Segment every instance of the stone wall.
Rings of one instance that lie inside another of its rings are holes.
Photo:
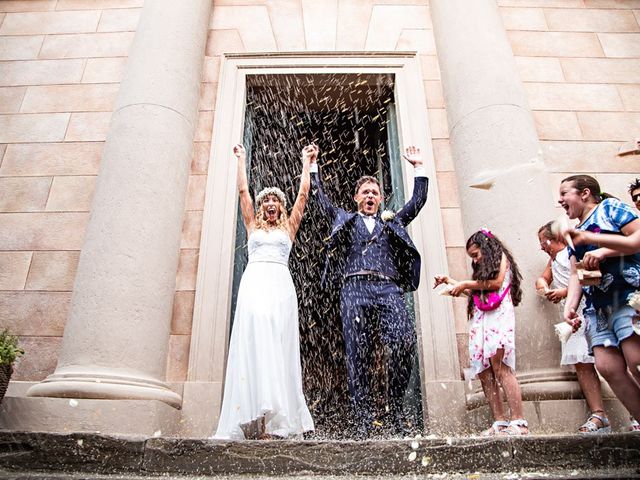
[[[38,381],[53,372],[68,310],[78,257],[110,115],[143,0],[0,0],[0,325],[6,325],[19,334],[27,353],[18,366],[14,380]],[[455,278],[467,277],[469,262],[464,250],[464,236],[441,82],[427,0],[240,1],[216,0],[213,5],[184,221],[168,359],[167,381],[180,382],[186,379],[200,237],[211,136],[213,119],[222,53],[273,51],[346,51],[416,50],[420,58],[432,138],[450,275]],[[627,200],[626,185],[638,172],[638,156],[616,157],[620,144],[640,135],[640,0],[497,0],[538,128],[549,170],[556,181],[569,173],[595,173],[607,190]],[[454,305],[461,365],[467,364],[466,302],[455,300]],[[537,225],[526,226],[534,236]],[[541,269],[546,259],[539,252]]]
[[[131,42],[134,36],[142,0],[48,0],[20,1],[0,1],[0,324],[19,334],[26,353],[16,369],[14,380],[42,380],[54,370],[66,319],[79,255],[89,214],[93,192],[108,124]]]
[[[555,195],[557,183],[564,176],[575,173],[593,174],[598,178],[603,189],[626,201],[630,201],[626,186],[640,172],[637,156],[616,157],[622,143],[640,137],[640,0],[499,0],[499,5],[534,116],[549,170],[556,181],[552,187]]]

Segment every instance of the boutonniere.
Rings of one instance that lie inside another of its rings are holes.
[[[381,218],[384,222],[388,222],[394,219],[396,214],[396,213],[390,210],[386,210],[381,213]]]

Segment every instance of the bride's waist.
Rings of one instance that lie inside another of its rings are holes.
[[[271,257],[258,257],[256,258],[249,258],[248,263],[248,264],[267,263],[279,264],[281,265],[288,266],[288,259],[277,258]]]

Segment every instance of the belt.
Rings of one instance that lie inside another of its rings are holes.
[[[353,279],[373,281],[387,281],[394,282],[393,278],[385,274],[374,271],[364,270],[360,271],[351,273],[345,275],[345,279]]]

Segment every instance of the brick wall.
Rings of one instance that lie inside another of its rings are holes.
[[[73,281],[110,114],[143,0],[0,0],[0,325],[8,325],[20,335],[27,352],[16,373],[16,379],[39,380],[53,371],[68,310]],[[287,2],[215,0],[211,19],[183,231],[170,341],[167,378],[177,382],[186,378],[196,275],[207,170],[221,55],[228,52],[332,50],[416,50],[421,60],[450,273],[453,278],[468,277],[468,267],[438,63],[427,0],[348,0]],[[546,161],[555,182],[567,174],[581,172],[596,174],[605,189],[626,199],[626,184],[639,172],[638,157],[616,157],[620,144],[640,135],[640,0],[497,0],[538,127]],[[467,364],[465,301],[456,299],[454,306],[461,365]]]
[[[16,369],[14,380],[38,380],[53,372],[69,307],[74,278],[109,120],[128,52],[138,20],[142,0],[2,0],[0,4],[0,326],[7,326],[19,336],[26,353]]]
[[[554,195],[560,179],[569,174],[584,173],[595,175],[604,189],[629,202],[626,186],[640,171],[639,156],[617,157],[617,152],[622,143],[640,137],[640,0],[500,0],[499,4],[535,120],[545,154],[545,160],[552,174]]]

